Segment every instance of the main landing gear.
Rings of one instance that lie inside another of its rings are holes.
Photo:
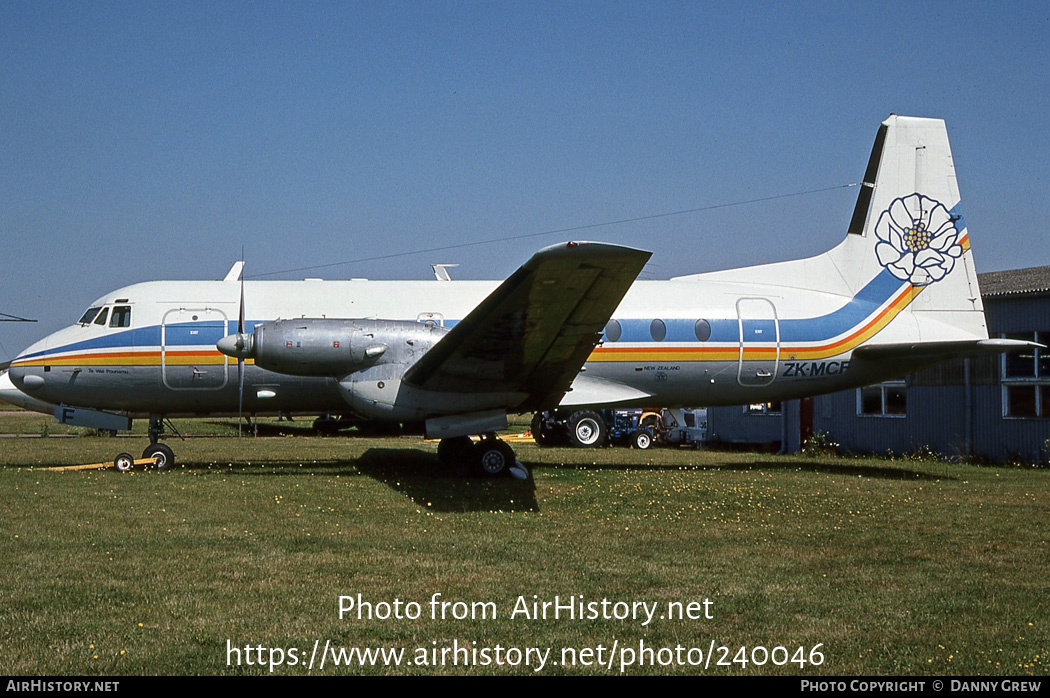
[[[518,479],[528,479],[528,471],[516,459],[513,449],[494,434],[483,435],[476,443],[468,436],[464,436],[441,439],[438,448],[438,460],[443,466],[459,468],[461,472],[475,473],[485,477],[509,476]]]

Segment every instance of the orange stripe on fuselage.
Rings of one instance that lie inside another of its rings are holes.
[[[819,359],[840,355],[855,348],[879,332],[912,302],[925,287],[909,285],[899,292],[887,306],[864,324],[847,336],[829,343],[813,346],[784,346],[779,348],[779,357],[794,359]],[[681,346],[677,347],[615,347],[606,344],[595,348],[588,361],[604,362],[623,361],[736,361],[740,359],[740,344],[702,347]],[[768,346],[744,346],[743,360],[772,360],[778,357],[778,347]]]
[[[92,352],[63,355],[52,355],[25,361],[14,361],[13,365],[29,367],[36,366],[65,366],[88,365],[125,366],[158,366],[162,364],[162,353],[155,350],[150,351]],[[166,351],[163,355],[163,363],[169,365],[220,365],[224,363],[236,363],[216,350],[180,351]],[[255,363],[252,359],[245,363]]]

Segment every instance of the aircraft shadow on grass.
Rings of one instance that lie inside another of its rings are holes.
[[[492,478],[471,474],[467,468],[457,471],[439,463],[433,453],[411,448],[371,448],[356,458],[332,458],[307,462],[293,460],[271,461],[255,464],[233,463],[229,466],[246,475],[256,477],[285,477],[314,472],[343,477],[368,477],[406,496],[425,510],[435,512],[467,512],[472,511],[539,512],[534,479],[519,480],[506,476]],[[192,469],[209,469],[223,464],[183,464],[178,467]]]
[[[489,478],[469,475],[466,469],[457,472],[437,463],[434,454],[411,448],[373,448],[366,451],[353,463],[357,471],[407,496],[426,510],[438,512],[465,512],[472,511],[539,512],[533,479],[518,480],[508,477]]]

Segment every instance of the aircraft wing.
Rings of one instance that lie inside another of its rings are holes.
[[[453,328],[403,375],[405,382],[426,390],[459,393],[518,393],[522,401],[507,408],[523,412],[555,409],[600,338],[606,323],[650,257],[650,252],[600,242],[561,243],[539,251]]]

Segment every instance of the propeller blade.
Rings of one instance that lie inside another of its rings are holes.
[[[240,438],[242,432],[243,410],[244,374],[244,358],[238,358],[238,438]]]
[[[238,438],[241,438],[242,432],[243,410],[244,378],[244,356],[239,354],[238,357]],[[245,314],[244,291],[244,279],[243,272],[244,256],[242,247],[242,266],[240,280],[240,291],[238,325],[238,339],[244,338],[244,318]]]

